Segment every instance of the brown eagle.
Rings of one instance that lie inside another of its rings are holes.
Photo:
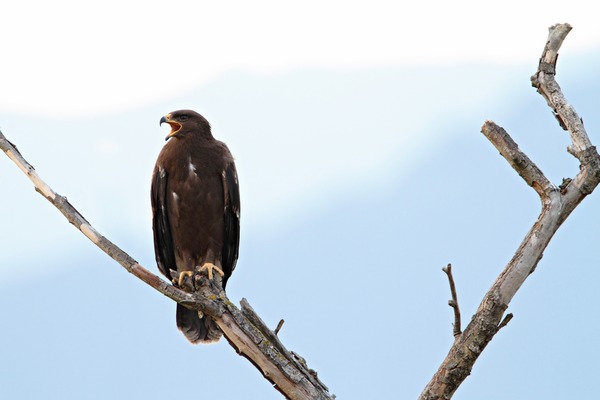
[[[159,124],[168,123],[172,129],[166,138],[167,142],[159,154],[153,173],[151,191],[155,255],[159,270],[176,285],[180,285],[185,275],[191,276],[196,271],[205,271],[212,283],[215,274],[220,275],[223,290],[235,266],[238,256],[239,237],[240,201],[238,181],[234,160],[226,145],[212,137],[210,124],[202,115],[190,110],[179,110],[162,117]],[[213,320],[196,311],[188,309],[178,304],[176,312],[176,322],[178,327],[191,343],[210,343],[218,340],[222,333]],[[172,271],[178,271],[174,277]]]

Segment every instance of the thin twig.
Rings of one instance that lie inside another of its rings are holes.
[[[460,311],[458,303],[457,293],[452,273],[452,268],[451,264],[448,264],[447,267],[442,268],[442,271],[445,272],[448,278],[451,292],[452,299],[448,301],[448,305],[453,308],[454,312],[453,334],[455,338],[462,333],[461,328],[461,318]]]
[[[281,319],[277,325],[274,331],[274,334],[277,335],[283,326],[284,322],[285,322],[284,319]]]
[[[513,316],[513,314],[511,313],[507,313],[509,314],[506,314],[501,323],[498,325],[497,329],[498,331],[504,327],[512,320]]]

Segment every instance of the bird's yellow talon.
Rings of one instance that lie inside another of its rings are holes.
[[[200,272],[206,270],[208,275],[208,279],[211,280],[213,279],[213,270],[215,271],[223,277],[224,273],[220,268],[215,265],[211,263],[205,263],[199,270]]]
[[[182,285],[183,280],[185,276],[191,277],[193,275],[193,271],[182,271],[181,273],[180,271],[179,277],[177,281],[179,287],[183,286]]]

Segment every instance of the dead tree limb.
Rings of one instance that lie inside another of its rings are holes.
[[[556,63],[558,51],[571,28],[569,24],[558,24],[549,28],[549,34],[537,71],[532,78],[533,85],[546,100],[562,127],[570,133],[571,143],[567,150],[580,161],[580,172],[571,180],[566,180],[559,188],[552,184],[541,171],[517,145],[505,130],[491,121],[484,122],[482,132],[514,169],[540,196],[542,209],[538,219],[525,237],[513,257],[486,294],[476,313],[462,334],[457,337],[446,358],[420,396],[420,400],[449,399],[469,374],[476,360],[494,336],[510,319],[509,315],[502,319],[504,313],[513,297],[525,280],[535,269],[552,237],[564,221],[582,200],[594,190],[600,181],[600,157],[585,131],[582,120],[565,98],[555,79]]]
[[[442,268],[442,271],[447,275],[451,292],[452,299],[448,302],[449,306],[453,308],[455,318],[455,322],[453,324],[453,335],[456,337],[461,334],[461,316],[458,301],[457,293],[454,280],[452,273],[452,268],[451,264],[448,264],[447,267]]]
[[[65,197],[58,194],[40,178],[33,166],[26,161],[14,145],[0,131],[0,147],[6,154],[32,181],[36,190],[56,207],[67,219],[73,225],[102,250],[132,274],[169,298],[191,309],[196,309],[213,318],[220,327],[229,343],[238,353],[246,358],[288,399],[306,400],[311,399],[331,400],[335,397],[329,393],[327,388],[317,377],[316,373],[308,368],[304,360],[286,349],[275,334],[264,324],[245,299],[241,301],[241,311],[222,292],[218,293],[212,292],[204,285],[199,292],[191,293],[180,290],[146,269],[124,251],[94,229],[85,219],[68,201]]]

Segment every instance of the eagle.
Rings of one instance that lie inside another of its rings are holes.
[[[193,110],[178,110],[170,113],[160,119],[160,125],[167,123],[172,128],[166,138],[167,142],[160,152],[153,171],[151,189],[152,219],[155,255],[160,272],[180,288],[185,277],[204,272],[211,285],[221,283],[223,291],[236,265],[240,238],[240,197],[238,180],[234,160],[227,146],[213,137],[210,124],[203,116]],[[214,321],[200,312],[188,309],[178,303],[176,311],[176,325],[191,343],[209,343],[218,341],[222,333]]]

